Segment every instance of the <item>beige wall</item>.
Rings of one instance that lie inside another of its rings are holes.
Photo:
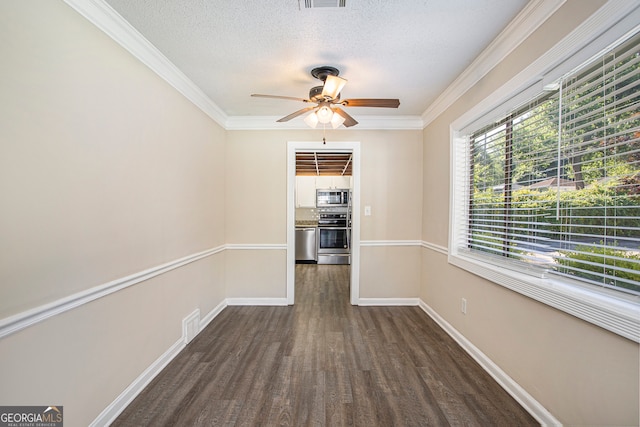
[[[0,339],[0,375],[7,386],[0,390],[2,404],[64,404],[68,426],[87,425],[148,367],[181,338],[181,320],[197,308],[204,317],[227,298],[283,298],[285,294],[286,257],[283,248],[262,250],[246,249],[252,245],[283,246],[286,241],[286,142],[322,139],[321,132],[227,132],[63,2],[7,2],[0,4],[0,34],[6,42],[0,45],[4,65],[0,82],[1,181],[3,208],[0,213],[3,238],[0,242],[0,316],[4,319],[70,297],[81,295],[102,285],[199,252],[227,244],[247,247],[230,249],[160,275],[55,316]],[[327,138],[363,142],[363,201],[373,207],[373,215],[363,223],[363,240],[419,240],[420,234],[422,136],[420,131],[356,132],[327,132]],[[377,282],[360,288],[371,296],[416,297],[419,284],[419,264],[396,264],[403,269],[401,284]],[[400,257],[407,248],[375,248],[369,252],[388,251]],[[396,263],[390,263],[385,277],[393,277]]]
[[[228,244],[275,244],[284,245],[286,241],[287,171],[287,142],[317,141],[321,149],[323,135],[322,131],[289,130],[285,131],[228,131],[226,157],[227,176],[226,223],[226,240]],[[347,131],[326,131],[327,141],[356,141],[361,142],[361,241],[389,241],[408,240],[419,241],[421,233],[422,141],[421,131],[380,131],[351,130]],[[417,298],[420,278],[419,262],[412,264],[407,262],[406,253],[417,255],[416,249],[399,246],[375,246],[362,251],[360,290],[360,297]],[[261,295],[278,298],[286,297],[286,259],[284,251],[279,257],[279,263],[266,265],[270,285],[264,282],[259,285]],[[256,273],[245,272],[229,267],[227,274],[228,297],[248,297],[252,290],[247,282],[248,276],[260,278]],[[262,265],[276,254],[264,254],[269,251],[245,251],[241,250],[229,255],[235,266]],[[384,276],[375,266],[380,259],[387,262]],[[372,215],[364,217],[362,208],[366,205],[372,206]],[[400,279],[386,281],[384,277],[390,278],[394,275]]]
[[[421,297],[426,303],[500,367],[565,425],[639,425],[639,399],[640,357],[638,345],[628,340],[475,276],[448,264],[446,256],[430,249],[423,249]],[[424,130],[424,169],[423,240],[437,245],[447,246],[449,222],[449,125],[548,49],[601,5],[603,1],[568,1],[556,14],[498,66]],[[467,298],[467,314],[463,315],[460,310],[461,298]]]
[[[279,300],[274,303],[281,305],[285,305],[286,287],[286,249],[239,249],[239,250],[225,250],[225,263],[226,269],[225,282],[227,286],[227,298],[234,299],[243,299],[255,301],[256,299]]]
[[[269,131],[228,131],[226,153],[226,194],[225,209],[226,223],[225,231],[227,244],[286,244],[287,180],[287,157],[286,144],[289,135],[285,132]]]
[[[365,241],[372,240],[418,240],[421,234],[422,176],[422,139],[419,131],[371,131],[369,135],[363,132],[363,136],[359,139],[362,143],[361,208],[361,239]],[[371,206],[372,216],[364,216],[363,206]]]
[[[228,131],[226,158],[227,180],[226,219],[226,241],[233,244],[260,243],[265,244],[286,243],[287,163],[287,141],[318,141],[318,147],[322,147],[323,132],[319,131],[294,130],[282,131],[265,130],[261,131]],[[421,131],[327,131],[326,137],[328,141],[361,141],[361,204],[372,206],[372,215],[368,217],[361,216],[361,240],[418,240],[421,232],[422,142]]]
[[[198,307],[204,317],[227,298],[284,298],[285,294],[287,173],[286,141],[322,141],[323,131],[226,131],[61,1],[37,2],[0,2],[0,100],[0,192],[3,196],[0,225],[0,320],[176,259],[225,244],[245,246],[213,255],[74,309],[0,339],[0,404],[63,404],[68,426],[87,425],[154,361],[181,338],[181,320]],[[449,178],[449,124],[523,67],[591,13],[602,0],[568,1],[547,24],[435,121],[422,131],[326,131],[328,141],[361,141],[362,167],[361,204],[373,207],[371,217],[361,216],[361,298],[421,298],[566,424],[638,424],[638,345],[448,265],[445,254],[411,245],[388,243],[423,240],[441,246],[447,246]],[[459,310],[461,297],[468,299],[468,314],[464,317]],[[273,245],[265,250],[251,249],[252,245]]]
[[[142,271],[224,244],[224,130],[177,92],[62,1],[0,1],[0,100],[0,195],[0,320]],[[199,307],[203,317],[224,300],[224,255],[218,253],[79,307],[0,339],[0,404],[65,406],[65,426],[87,425],[141,373],[181,338],[181,320]]]
[[[387,300],[395,298],[404,299],[417,299],[420,291],[420,258],[421,250],[419,246],[381,246],[365,246],[361,248],[360,285],[360,299],[378,299]]]
[[[401,133],[376,131],[362,137],[361,205],[360,209],[361,239],[364,245],[371,241],[382,242],[382,246],[361,246],[360,281],[360,298],[388,299],[395,298],[417,298],[419,294],[420,272],[420,249],[416,246],[403,246],[403,241],[419,241],[421,233],[422,213],[422,145],[420,132],[405,131]],[[364,206],[371,206],[371,216],[364,216]],[[399,246],[392,245],[393,241],[399,241]]]

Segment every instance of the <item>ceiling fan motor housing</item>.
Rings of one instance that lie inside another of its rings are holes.
[[[339,75],[339,71],[337,68],[328,66],[320,66],[322,67],[318,67],[311,70],[311,75],[315,78],[320,80],[324,82],[329,75],[333,76],[337,76]]]
[[[322,94],[323,90],[323,86],[316,86],[312,88],[311,88],[309,92],[309,100],[316,103],[319,103],[327,100]],[[335,99],[332,100],[336,101],[340,99],[340,95],[339,93]]]

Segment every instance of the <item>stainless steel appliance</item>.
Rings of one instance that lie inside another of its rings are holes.
[[[350,264],[351,239],[351,226],[350,209],[342,207],[319,208],[318,229],[318,264]]]
[[[316,208],[329,207],[348,207],[350,200],[350,189],[316,189]]]
[[[295,233],[295,256],[296,262],[318,262],[318,249],[316,235],[316,227],[305,227],[303,228],[296,228]]]

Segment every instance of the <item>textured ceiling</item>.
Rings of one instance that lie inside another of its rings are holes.
[[[297,101],[253,98],[250,93],[281,95],[306,98],[310,88],[320,83],[308,74],[312,68],[323,65],[335,66],[348,82],[342,92],[342,98],[399,98],[401,103],[398,109],[352,107],[347,111],[356,118],[363,115],[385,115],[420,116],[437,97],[489,44],[526,5],[527,0],[347,0],[344,8],[305,8],[305,0],[273,0],[251,1],[212,0],[105,0],[183,72],[228,116],[283,116],[307,105]]]

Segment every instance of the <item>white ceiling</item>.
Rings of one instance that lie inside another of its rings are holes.
[[[473,61],[527,4],[527,0],[347,0],[344,8],[317,7],[305,9],[305,0],[271,0],[255,1],[221,0],[105,0],[201,89],[227,117],[264,116],[284,116],[309,104],[287,100],[252,98],[251,93],[271,94],[307,98],[309,89],[321,83],[309,74],[312,68],[324,65],[336,67],[348,82],[342,92],[342,98],[400,98],[399,109],[350,107],[347,111],[357,119],[362,116],[421,116],[429,106]]]

